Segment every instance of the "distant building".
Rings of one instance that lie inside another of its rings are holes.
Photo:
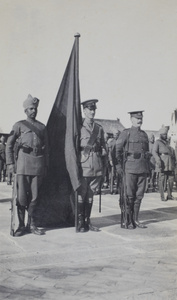
[[[5,141],[7,141],[7,140],[9,133],[4,133],[4,132],[0,126],[0,139],[2,135],[3,136],[5,137]]]
[[[121,123],[119,119],[115,120],[101,119],[95,119],[95,123],[96,122],[102,126],[105,133],[113,133],[113,134],[117,132],[118,131],[122,132],[124,129],[125,128]]]

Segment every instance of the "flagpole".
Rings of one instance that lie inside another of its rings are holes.
[[[79,78],[79,39],[80,35],[81,34],[77,33],[73,36],[75,37],[76,49],[76,59],[77,57],[76,61],[77,63],[76,70],[77,73],[76,76],[77,74],[76,78]],[[75,194],[75,198],[74,196],[75,200],[75,229],[77,233],[78,231],[78,193],[76,189]],[[76,93],[79,93],[78,89]]]

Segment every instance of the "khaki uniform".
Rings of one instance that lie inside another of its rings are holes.
[[[149,143],[147,134],[142,130],[138,128],[132,126],[132,127],[123,131],[120,135],[116,143],[116,149],[117,169],[122,168],[123,158],[123,152],[125,157],[125,164],[124,168],[125,176],[125,181],[127,189],[126,191],[128,199],[128,207],[135,216],[135,220],[138,219],[138,215],[142,198],[143,198],[146,186],[146,179],[149,172],[149,161],[148,159]]]
[[[85,216],[81,215],[88,220],[90,217],[93,201],[93,196],[96,191],[99,187],[102,177],[104,174],[104,166],[105,158],[102,156],[103,150],[106,151],[106,147],[104,137],[104,132],[102,127],[98,123],[93,122],[91,129],[89,124],[85,119],[81,129],[80,146],[81,152],[80,152],[81,174],[82,172],[81,182],[81,186],[78,193],[78,203],[80,206],[82,205],[81,213]],[[98,128],[98,133],[94,143],[91,149],[88,154],[85,154],[85,149],[92,134],[93,130],[96,125]],[[82,208],[84,204],[84,209]]]
[[[3,174],[3,181],[5,181],[6,173],[6,155],[5,157],[6,144],[4,143],[0,143],[0,182]]]
[[[163,139],[158,139],[155,143],[153,149],[153,155],[155,159],[156,163],[156,172],[161,174],[162,186],[163,186],[165,191],[166,187],[166,183],[168,179],[168,187],[167,191],[168,193],[168,197],[172,197],[172,191],[174,178],[174,174],[176,161],[175,150],[169,145],[168,141],[162,140]],[[163,191],[160,196],[163,197]],[[159,186],[159,190],[161,191],[160,188]],[[161,165],[160,169],[159,165]]]
[[[93,127],[98,125],[99,129],[96,140],[95,141],[89,154],[88,155],[84,155],[84,150],[89,140],[93,130],[93,128],[90,128],[88,123],[84,120],[81,130],[80,147],[81,145],[81,161],[82,175],[85,177],[95,177],[102,176],[103,174],[103,165],[102,148],[106,148],[105,144],[103,128],[98,124],[94,122]]]
[[[39,188],[41,184],[46,171],[46,167],[48,166],[48,143],[47,134],[46,130],[45,125],[36,120],[32,122],[29,118],[26,122],[30,122],[40,131],[40,137],[33,131],[22,121],[15,123],[8,139],[6,149],[6,159],[7,165],[14,164],[16,163],[17,185],[17,205],[20,205],[26,207],[30,216],[33,216],[37,203],[38,194]],[[18,141],[18,153],[15,162],[14,155],[14,151],[13,151],[16,141]]]

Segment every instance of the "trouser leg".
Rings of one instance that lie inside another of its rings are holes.
[[[168,177],[168,185],[167,189],[168,197],[172,197],[172,193],[173,187],[174,176],[170,175]]]
[[[165,174],[163,173],[159,173],[158,176],[158,182],[159,190],[162,202],[163,201],[165,201],[164,191],[165,181]]]
[[[102,181],[102,176],[98,176],[100,177],[91,177],[87,179],[88,184],[87,193],[85,199],[85,211],[86,213],[85,218],[87,230],[88,229],[92,231],[100,231],[98,227],[92,225],[91,220],[90,220],[93,203],[93,200],[94,194],[96,190],[100,185],[101,179]]]
[[[146,174],[142,173],[143,174],[128,174],[126,175],[127,189],[128,198],[131,199],[133,198],[134,204],[133,202],[131,210],[133,213],[133,222],[136,227],[145,228],[145,226],[139,222],[138,218],[139,216],[139,212],[142,198],[143,198],[146,186],[146,181],[147,177]]]
[[[41,186],[42,182],[42,177],[40,176],[30,176],[29,180],[30,182],[30,188],[28,196],[28,217],[27,228],[28,232],[34,233],[35,234],[40,235],[44,234],[44,231],[39,229],[35,224],[35,216],[36,210],[38,203],[38,197],[39,187]]]

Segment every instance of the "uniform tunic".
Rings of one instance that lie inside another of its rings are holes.
[[[27,117],[27,121],[31,123],[40,131],[40,137],[22,121],[15,123],[9,137],[7,142],[6,151],[7,165],[13,164],[15,163],[14,154],[14,147],[16,142],[18,142],[18,148],[16,160],[16,169],[18,188],[18,201],[20,205],[27,206],[29,205],[30,201],[37,201],[38,193],[39,186],[41,185],[42,179],[45,173],[46,168],[48,165],[48,142],[46,129],[44,124],[36,120],[32,121]],[[30,196],[31,199],[29,199],[29,194]]]
[[[125,171],[128,173],[138,174],[147,173],[149,172],[149,165],[147,157],[148,157],[149,145],[148,137],[146,133],[142,130],[138,128],[132,126],[130,129],[125,129],[120,135],[116,143],[116,155],[117,161],[122,161],[123,159],[122,155],[124,151],[127,153],[127,158],[125,164]]]
[[[158,139],[155,143],[153,149],[153,155],[157,164],[160,163],[162,168],[161,172],[168,171],[174,171],[175,163],[175,151],[169,146],[168,141],[165,141],[161,139]],[[158,173],[159,169],[157,165],[156,168],[156,169]]]
[[[149,163],[148,159],[149,143],[147,134],[142,130],[138,128],[132,126],[132,127],[123,131],[120,135],[116,143],[116,156],[117,164],[119,165],[123,163],[123,152],[125,156],[125,169],[124,169],[126,176],[125,175],[127,190],[127,196],[135,200],[136,198],[139,202],[143,198],[146,184],[146,179],[149,172]]]
[[[85,120],[84,119],[83,125],[81,129],[81,136],[80,140],[81,152],[81,166],[83,173],[81,174],[85,177],[93,177],[102,176],[103,174],[102,148],[106,149],[106,147],[104,137],[104,132],[102,127],[98,124],[94,122],[93,121],[92,128],[90,128],[89,123]],[[89,140],[93,130],[94,126],[98,126],[99,128],[97,136],[95,141],[89,154],[88,155],[84,155],[84,150]]]
[[[3,179],[5,182],[6,170],[6,155],[5,157],[6,144],[2,143],[0,143],[0,179],[1,181],[2,171],[3,173]]]
[[[91,124],[85,119],[82,126],[81,130],[80,145],[81,149],[80,158],[82,174],[81,185],[81,192],[82,200],[84,200],[87,194],[87,198],[88,198],[92,199],[94,193],[98,187],[102,176],[104,171],[104,163],[102,155],[103,148],[106,152],[106,147],[104,137],[104,132],[102,127],[98,124],[94,122]],[[85,154],[85,149],[92,134],[94,126],[97,126],[99,130],[97,136],[93,145],[89,153],[90,154]]]

